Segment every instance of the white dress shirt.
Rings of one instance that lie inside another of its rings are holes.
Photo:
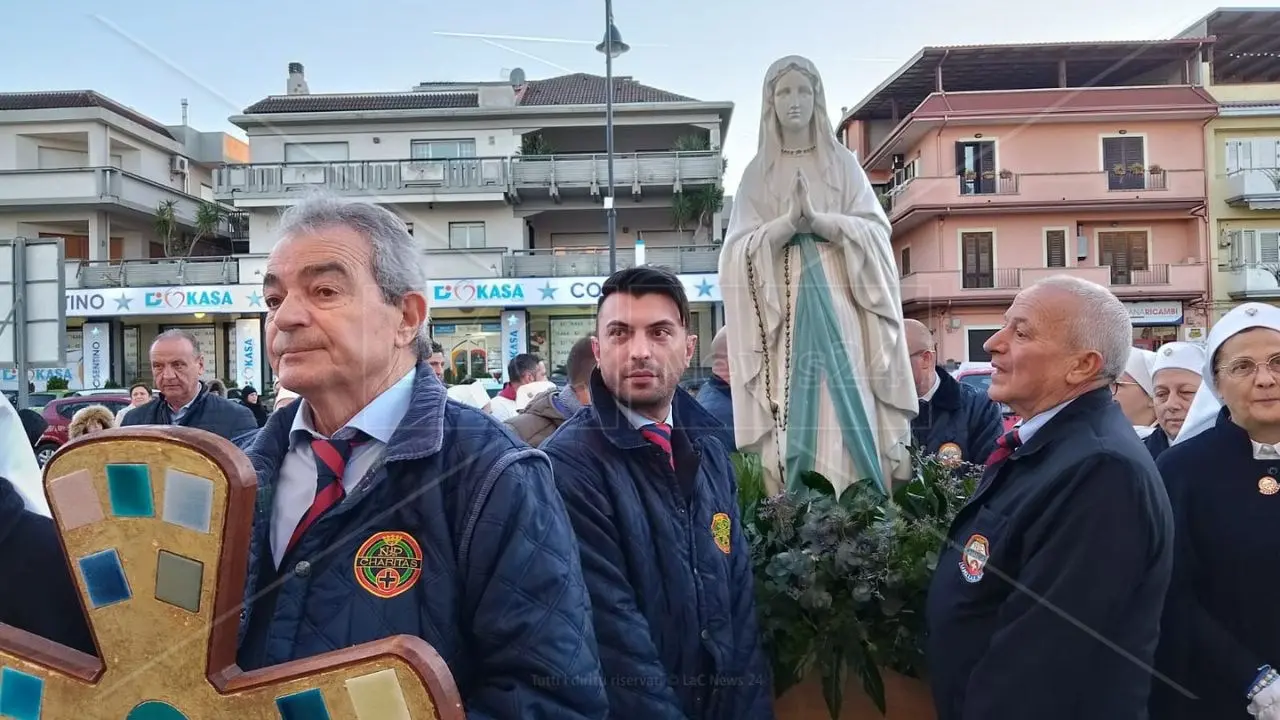
[[[1025,444],[1030,441],[1032,436],[1052,420],[1055,416],[1077,398],[1072,399],[1053,407],[1017,424],[1016,428],[1020,444]]]
[[[628,407],[619,403],[618,408],[635,429],[640,429],[645,426],[657,422],[640,414]],[[673,407],[669,407],[665,422],[668,426],[673,428]]]
[[[293,533],[315,499],[318,474],[310,442],[312,438],[327,439],[313,428],[309,404],[300,398],[298,411],[289,433],[289,449],[281,465],[275,489],[271,530],[271,545],[275,565],[279,566]],[[406,414],[411,402],[416,369],[412,370],[372,401],[336,433],[336,437],[344,437],[351,431],[343,432],[348,428],[361,430],[371,439],[356,446],[346,466],[342,481],[343,488],[349,498],[357,486],[378,467],[392,436]]]

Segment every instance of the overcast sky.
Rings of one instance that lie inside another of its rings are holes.
[[[203,130],[219,129],[239,133],[225,119],[263,96],[284,92],[287,63],[304,62],[311,92],[405,90],[425,80],[497,80],[505,69],[521,67],[533,79],[574,71],[604,74],[604,58],[592,48],[604,33],[604,0],[544,0],[540,2],[442,3],[423,0],[384,0],[368,4],[322,0],[299,3],[227,0],[217,3],[123,0],[110,4],[85,0],[0,0],[6,38],[4,62],[0,63],[0,91],[94,89],[170,125],[180,121],[180,98],[189,98],[191,124]],[[810,56],[823,74],[832,115],[857,102],[924,45],[1160,38],[1177,33],[1218,5],[1194,0],[1075,0],[1068,2],[989,0],[906,0],[873,4],[812,0],[614,0],[614,16],[624,40],[636,46],[615,63],[615,72],[653,86],[705,100],[732,100],[737,106],[725,144],[731,192],[756,143],[762,74],[774,59],[792,53]],[[498,42],[440,36],[437,31],[569,39],[590,43]],[[1232,7],[1268,5],[1244,1]]]

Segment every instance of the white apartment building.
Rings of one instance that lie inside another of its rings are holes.
[[[286,94],[264,98],[230,120],[247,132],[251,162],[223,166],[214,173],[214,197],[249,214],[249,252],[263,255],[272,249],[279,212],[315,188],[392,207],[421,243],[431,285],[432,337],[446,347],[455,377],[501,373],[512,355],[528,351],[540,354],[552,369],[562,365],[573,342],[593,329],[599,283],[610,273],[604,201],[608,186],[605,128],[606,79],[583,73],[530,81],[517,69],[503,82],[428,82],[404,92],[311,94],[301,63],[291,63]],[[614,90],[616,228],[618,268],[639,262],[666,266],[682,276],[695,310],[695,326],[705,349],[720,321],[717,275],[722,216],[715,208],[725,167],[720,147],[732,114],[732,103],[699,101],[618,76]]]
[[[214,167],[249,157],[246,144],[222,133],[203,133],[185,125],[167,126],[94,91],[60,92],[0,93],[0,238],[63,237],[66,262],[67,367],[35,369],[32,378],[40,389],[50,377],[64,377],[73,389],[127,383],[150,374],[144,353],[154,336],[170,325],[190,325],[205,346],[209,377],[221,376],[230,365],[227,338],[205,319],[207,307],[199,301],[188,303],[185,289],[196,285],[221,286],[236,282],[236,265],[227,259],[235,250],[235,238],[243,235],[244,218],[213,199]],[[96,366],[90,371],[81,360],[84,337],[91,336]],[[0,371],[0,388],[16,388],[16,372]],[[204,204],[221,209],[211,214]]]

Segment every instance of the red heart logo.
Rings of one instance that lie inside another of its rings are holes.
[[[469,282],[464,282],[455,286],[453,293],[456,299],[463,303],[467,303],[475,299],[477,291],[475,285]]]
[[[165,294],[165,303],[173,308],[178,308],[184,304],[185,296],[182,291],[172,290]]]

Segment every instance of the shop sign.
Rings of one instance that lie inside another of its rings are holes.
[[[527,313],[523,310],[511,310],[503,313],[501,322],[502,330],[502,369],[505,381],[510,379],[505,377],[507,368],[515,357],[527,351]]]
[[[1182,324],[1184,313],[1182,301],[1132,301],[1123,303],[1129,313],[1132,324],[1136,326],[1146,326],[1177,325]]]
[[[99,317],[184,314],[200,312],[215,313],[265,313],[261,287],[253,285],[222,285],[218,286],[154,287],[139,287],[92,289],[67,289],[65,312],[68,317]]]
[[[554,277],[500,280],[441,280],[431,282],[431,306],[442,308],[469,307],[523,307],[591,305],[598,301],[606,277]],[[717,274],[691,274],[679,276],[690,302],[721,302],[721,297]]]

